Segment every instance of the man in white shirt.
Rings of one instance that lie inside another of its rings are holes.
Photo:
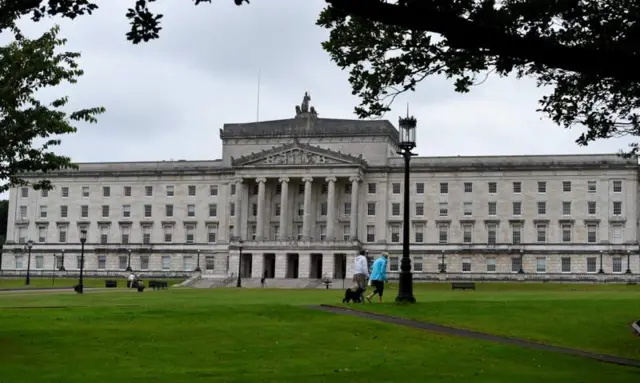
[[[369,277],[368,261],[365,255],[365,251],[361,250],[357,256],[355,257],[353,269],[354,276],[353,279],[357,286],[360,290],[362,294],[366,291],[368,277]]]

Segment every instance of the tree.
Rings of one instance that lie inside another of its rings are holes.
[[[56,136],[75,132],[76,128],[70,124],[74,121],[96,122],[96,115],[105,111],[100,107],[75,111],[68,114],[61,109],[68,103],[68,97],[59,97],[46,106],[36,98],[36,92],[41,89],[56,86],[64,82],[75,83],[84,72],[78,68],[76,61],[81,54],[69,52],[57,53],[56,49],[64,45],[66,40],[58,38],[59,27],[54,27],[39,38],[31,40],[24,37],[15,29],[16,40],[8,45],[0,48],[0,180],[9,182],[0,186],[0,193],[7,190],[12,186],[29,184],[24,176],[24,172],[41,172],[45,173],[66,168],[76,168],[68,157],[57,155],[48,149],[61,143],[60,139]],[[32,182],[34,189],[51,189],[51,182],[45,179]],[[44,140],[40,146],[34,145],[34,140]]]

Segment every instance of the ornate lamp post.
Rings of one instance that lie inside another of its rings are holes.
[[[629,250],[627,250],[627,268],[625,272],[625,274],[630,274],[632,273],[630,267],[630,259],[631,251]]]
[[[30,285],[30,270],[31,254],[31,250],[33,245],[33,241],[32,240],[28,240],[28,241],[25,246],[25,247],[28,251],[28,258],[27,271],[25,283],[26,285]]]
[[[411,157],[417,155],[410,151],[416,147],[416,132],[417,120],[412,116],[410,117],[407,111],[407,118],[399,118],[399,124],[400,140],[398,153],[404,157],[404,175],[403,228],[403,252],[400,269],[398,294],[396,298],[396,302],[402,302],[415,303],[416,300],[413,294],[413,285],[411,269],[410,250],[410,163]]]
[[[61,252],[61,263],[58,270],[61,271],[66,271],[64,264],[65,260],[64,249],[62,249]]]
[[[240,288],[241,286],[241,280],[242,260],[243,241],[239,239],[239,248],[238,246],[239,252],[239,263],[238,270],[237,287]]]
[[[522,248],[520,251],[520,263],[519,267],[518,274],[524,274],[523,265],[523,261],[524,251]]]
[[[126,270],[126,271],[131,272],[132,272],[131,263],[131,254],[132,250],[130,249],[128,249],[128,264]]]
[[[83,281],[84,259],[84,247],[85,247],[87,231],[84,229],[80,231],[81,235],[80,237],[81,247],[81,255],[80,268],[79,283],[76,289],[76,291],[79,295],[83,293]]]
[[[442,250],[441,253],[441,260],[440,269],[440,273],[446,273],[445,255],[445,250]]]
[[[603,265],[603,250],[601,250],[600,253],[600,267],[598,273],[599,274],[604,274]]]
[[[201,272],[200,263],[200,254],[201,250],[199,248],[197,251],[197,265],[194,271],[197,272]]]

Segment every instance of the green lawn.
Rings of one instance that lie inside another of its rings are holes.
[[[120,381],[150,382],[319,382],[420,382],[436,380],[450,382],[508,382],[516,379],[523,382],[628,382],[637,380],[640,369],[605,364],[586,359],[480,341],[444,336],[373,321],[309,310],[301,305],[319,303],[336,303],[341,299],[342,291],[309,290],[231,289],[175,289],[139,293],[127,290],[94,292],[78,295],[70,293],[7,292],[0,295],[0,381],[16,383],[22,382],[109,383]],[[511,292],[506,284],[492,292],[448,292],[441,285],[419,287],[416,292],[421,303],[414,308],[421,310],[424,304],[447,304],[468,309],[470,302],[512,302],[518,297],[533,303],[544,293],[537,287]],[[591,292],[597,302],[600,296],[607,296],[616,301],[617,296],[636,292],[623,292],[604,286]],[[565,295],[575,293],[579,300],[589,302],[587,293],[549,290],[549,294]],[[386,304],[375,308],[400,312],[409,308]],[[564,306],[569,297],[547,301]],[[493,313],[496,321],[503,321],[503,311]],[[479,319],[486,315],[486,311],[479,310]],[[64,308],[42,308],[45,306],[68,306]],[[389,301],[396,291],[389,289]]]
[[[18,278],[0,278],[0,288],[49,288],[53,287],[57,288],[72,287],[78,284],[78,278],[50,278],[32,277],[30,280],[30,285],[26,286],[24,277]],[[105,288],[105,280],[118,280],[118,288],[126,287],[126,278],[122,277],[105,277],[103,278],[84,278],[83,283],[84,286],[89,288],[94,287]],[[181,283],[186,279],[182,278],[171,278],[167,279],[163,278],[150,278],[156,280],[165,280],[169,281],[169,285]]]
[[[640,359],[640,339],[633,336],[630,327],[632,321],[640,319],[640,286],[627,285],[541,284],[477,283],[477,291],[451,291],[450,284],[434,284],[416,284],[415,294],[418,303],[412,306],[381,304],[351,305],[357,308],[385,314],[500,335],[532,340],[544,343]],[[393,301],[397,292],[395,286],[390,287],[384,300]]]

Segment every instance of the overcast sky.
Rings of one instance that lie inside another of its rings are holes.
[[[125,34],[129,29],[125,13],[135,0],[98,1],[101,8],[94,15],[82,17],[74,21],[59,20],[37,24],[25,21],[27,31],[35,33],[49,27],[55,21],[68,41],[67,49],[82,52],[81,66],[86,72],[78,84],[57,89],[54,94],[68,94],[73,105],[79,107],[105,106],[107,111],[95,125],[81,126],[77,134],[65,137],[59,151],[79,162],[94,161],[121,161],[219,158],[221,154],[219,131],[224,123],[256,121],[258,73],[261,69],[260,120],[291,118],[305,91],[309,89],[313,104],[322,118],[354,118],[353,109],[359,102],[352,94],[347,74],[332,63],[319,44],[329,36],[327,31],[314,24],[324,4],[323,0],[282,0],[252,1],[250,5],[236,7],[231,0],[218,0],[195,7],[192,2],[168,0],[151,5],[165,15],[160,39],[136,46],[126,40]],[[386,116],[397,127],[397,117],[405,113],[407,101],[418,121],[417,150],[420,155],[461,155],[591,153],[614,152],[627,146],[624,140],[601,141],[584,149],[574,143],[579,131],[566,131],[536,113],[536,101],[542,93],[531,81],[492,78],[468,94],[457,94],[445,79],[434,78],[420,85],[416,92],[397,99],[394,110]]]

